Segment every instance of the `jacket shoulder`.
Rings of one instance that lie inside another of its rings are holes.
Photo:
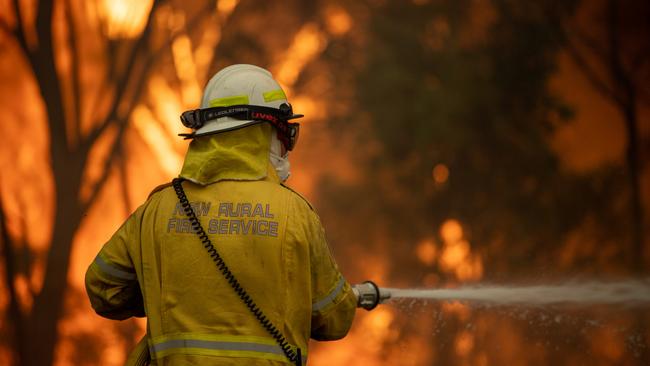
[[[291,188],[284,184],[281,184],[282,187],[289,191],[294,195],[296,196],[306,204],[309,208],[311,210],[315,212],[315,211],[312,205],[303,195]]]
[[[149,199],[156,193],[163,190],[164,189],[171,186],[172,184],[171,182],[167,182],[156,187],[150,192],[147,199]]]

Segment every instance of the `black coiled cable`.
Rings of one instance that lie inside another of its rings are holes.
[[[222,258],[204,230],[193,209],[182,187],[183,178],[176,178],[172,180],[172,185],[181,204],[186,214],[189,219],[193,230],[199,237],[203,246],[207,251],[219,270],[224,276],[228,283],[267,332],[271,335],[281,348],[288,360],[298,366],[302,366],[301,350],[298,346],[295,352],[285,338],[280,332],[263,313],[250,296],[240,284]]]

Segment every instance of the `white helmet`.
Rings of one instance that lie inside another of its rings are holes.
[[[238,64],[224,68],[212,77],[206,86],[204,91],[200,109],[187,111],[182,114],[181,120],[185,126],[194,129],[193,133],[184,135],[190,138],[228,131],[245,127],[256,123],[269,122],[278,130],[278,136],[288,150],[292,149],[298,136],[298,124],[286,122],[290,119],[302,117],[302,115],[294,114],[284,92],[281,87],[273,78],[270,72],[257,66],[245,64]]]

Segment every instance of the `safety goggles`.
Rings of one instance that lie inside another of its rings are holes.
[[[196,130],[200,128],[208,121],[224,117],[229,117],[244,120],[248,120],[268,122],[274,126],[278,132],[278,137],[287,150],[291,151],[295,147],[299,134],[299,124],[287,122],[289,120],[303,117],[305,115],[293,113],[292,106],[288,103],[282,103],[279,108],[275,108],[251,105],[236,105],[225,107],[216,107],[190,110],[182,113],[180,119],[184,126]],[[187,138],[192,138],[194,134],[180,134]]]

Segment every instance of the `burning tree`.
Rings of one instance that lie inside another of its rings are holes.
[[[645,230],[642,185],[644,163],[643,136],[640,132],[641,117],[640,112],[643,107],[650,107],[650,89],[648,83],[650,76],[650,27],[647,21],[647,15],[650,9],[647,2],[631,0],[625,1],[610,0],[583,4],[585,11],[593,13],[592,17],[586,18],[563,19],[555,12],[551,12],[550,18],[564,41],[566,51],[594,89],[610,102],[619,112],[624,122],[627,140],[625,153],[629,198],[630,226],[630,244],[626,258],[639,274],[644,272],[646,255],[644,241],[647,234]]]
[[[36,251],[29,246],[30,232],[48,227],[46,216],[37,218],[44,224],[35,229],[28,215],[2,215],[5,280],[9,295],[8,317],[13,340],[17,358],[23,365],[52,365],[57,337],[57,325],[64,312],[65,297],[69,281],[69,268],[74,239],[85,219],[107,189],[111,176],[121,175],[126,214],[131,210],[127,187],[131,183],[126,176],[129,151],[127,141],[131,118],[139,106],[151,99],[147,89],[157,77],[179,73],[183,85],[189,76],[195,84],[199,75],[163,70],[169,67],[172,48],[181,49],[175,53],[190,52],[190,38],[196,38],[195,30],[208,24],[218,30],[226,21],[236,2],[221,2],[218,12],[214,12],[214,3],[175,11],[170,3],[159,1],[153,2],[40,2],[37,8],[14,0],[9,16],[3,18],[4,42],[11,47],[17,47],[37,86],[40,101],[44,106],[46,126],[38,126],[38,120],[24,123],[31,133],[43,128],[48,135],[42,145],[50,147],[44,154],[50,163],[38,167],[41,171],[20,183],[4,180],[3,209],[31,203],[21,202],[20,188],[24,184],[36,184],[35,179],[48,180],[51,176],[53,221],[46,251]],[[202,79],[208,68],[213,53],[209,52],[203,58]],[[212,30],[210,39],[203,38],[204,49],[214,46],[215,38]],[[184,95],[190,103],[195,103],[196,91],[191,89]],[[34,282],[39,283],[40,291],[34,290]],[[12,150],[5,145],[6,153]]]

